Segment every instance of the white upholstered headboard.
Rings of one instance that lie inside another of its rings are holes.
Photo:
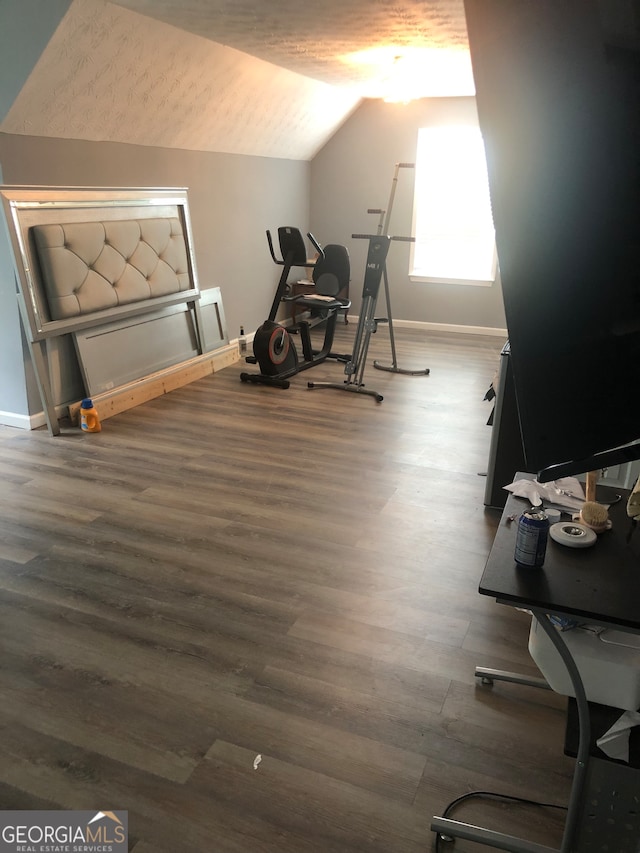
[[[33,232],[51,319],[57,320],[81,316],[93,312],[189,290],[191,286],[184,235],[180,222],[176,217],[156,219],[65,223],[33,226]]]

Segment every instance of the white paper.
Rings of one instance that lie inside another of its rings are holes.
[[[629,760],[629,742],[630,730],[635,726],[640,724],[640,712],[634,711],[626,711],[619,718],[610,728],[607,732],[596,741],[598,747],[611,758],[628,762]]]

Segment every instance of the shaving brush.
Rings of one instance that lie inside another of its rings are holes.
[[[579,520],[597,533],[601,533],[610,527],[609,517],[607,508],[596,502],[596,487],[600,472],[597,470],[586,473],[585,492],[586,500],[579,514]]]
[[[583,505],[579,515],[579,520],[584,524],[589,527],[597,533],[600,533],[609,528],[609,516],[607,508],[594,501],[586,501]]]

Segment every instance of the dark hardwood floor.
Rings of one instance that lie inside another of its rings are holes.
[[[106,421],[99,435],[65,427],[61,437],[0,427],[0,809],[128,809],[131,850],[137,853],[419,853],[434,849],[429,820],[458,795],[477,789],[566,804],[573,763],[563,755],[564,699],[551,693],[509,684],[476,685],[475,663],[536,673],[527,651],[529,617],[477,594],[477,586],[500,515],[483,507],[491,404],[482,400],[497,366],[503,339],[396,329],[399,364],[409,368],[431,367],[430,377],[406,377],[372,369],[373,358],[389,361],[388,333],[384,327],[374,336],[365,381],[384,394],[384,402],[328,389],[307,390],[307,380],[343,380],[342,366],[330,361],[294,378],[288,391],[240,383],[242,363]],[[458,808],[455,817],[558,846],[564,815],[549,809],[472,801]],[[350,350],[356,324],[339,325],[335,350]],[[460,853],[487,849],[461,840],[445,847]]]

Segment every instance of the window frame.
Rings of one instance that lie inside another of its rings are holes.
[[[414,191],[412,233],[417,236],[411,246],[409,265],[409,278],[411,282],[490,287],[496,283],[498,276],[498,262],[495,238],[495,229],[492,222],[488,178],[485,171],[486,189],[486,199],[483,199],[483,205],[488,205],[488,211],[491,218],[491,227],[492,257],[490,265],[490,278],[480,275],[469,277],[450,276],[430,273],[427,267],[416,268],[416,254],[420,245],[418,228],[420,217],[420,195],[418,185],[426,183],[421,177],[421,157],[425,157],[427,144],[421,142],[421,136],[435,138],[434,134],[454,133],[458,130],[466,134],[473,133],[473,145],[477,146],[478,140],[484,146],[479,125],[467,122],[427,126],[419,128],[416,146],[416,170],[414,182]],[[481,229],[477,230],[479,238],[486,229]],[[451,234],[456,235],[452,229]]]

